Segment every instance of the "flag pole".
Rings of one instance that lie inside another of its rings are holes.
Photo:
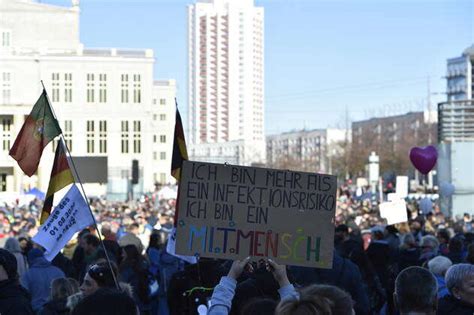
[[[120,291],[120,287],[116,276],[114,271],[112,267],[111,261],[108,254],[106,249],[94,215],[92,211],[88,199],[87,204],[91,217],[92,215],[94,225],[101,245],[106,257],[116,288]],[[84,198],[88,198],[86,194],[81,181],[74,162],[68,147],[65,141],[64,136],[61,129],[60,140],[66,149],[66,151],[71,162],[75,177],[79,183]],[[58,120],[53,108],[50,100],[42,80],[41,79],[41,83],[45,92],[48,101],[48,105],[50,106],[52,112],[55,119]]]

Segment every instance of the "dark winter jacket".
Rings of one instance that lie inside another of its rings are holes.
[[[69,310],[66,305],[67,301],[67,298],[63,298],[65,299],[52,300],[46,303],[38,314],[39,315],[69,315]]]
[[[448,295],[438,300],[438,309],[437,314],[442,315],[470,315],[474,314],[474,305],[471,305],[456,299],[452,295]]]
[[[30,296],[26,290],[19,284],[17,280],[6,280],[0,282],[0,314],[5,315],[33,315],[34,313],[31,307],[31,301]]]
[[[364,289],[361,274],[358,267],[348,259],[343,258],[338,254],[334,252],[333,261],[333,269],[324,269],[304,267],[291,267],[290,271],[297,285],[304,286],[310,285],[315,283],[320,284],[325,284],[334,285],[348,292],[355,302],[354,308],[357,314],[369,314],[369,303],[367,295]]]
[[[48,300],[50,293],[51,282],[55,279],[60,278],[64,278],[65,274],[58,268],[54,266],[42,256],[31,259],[30,268],[21,278],[21,283],[24,288],[26,288],[31,295],[32,299],[31,305],[32,305],[34,311],[39,311]]]

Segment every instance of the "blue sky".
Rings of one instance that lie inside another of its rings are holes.
[[[390,113],[399,113],[426,108],[428,79],[433,93],[445,92],[446,59],[460,55],[464,49],[474,43],[474,2],[470,0],[284,0],[256,0],[256,5],[265,7],[265,99],[266,133],[270,134],[295,129],[307,128],[344,127],[347,109],[349,122]],[[178,101],[182,115],[186,116],[187,107],[186,90],[186,46],[187,12],[185,7],[194,0],[81,0],[81,41],[89,47],[154,48],[156,60],[155,78],[175,78],[179,84]],[[46,3],[70,6],[70,0],[42,0]],[[446,98],[441,94],[431,95],[432,105]]]

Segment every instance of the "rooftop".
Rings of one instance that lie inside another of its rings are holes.
[[[152,49],[133,49],[111,48],[85,48],[81,46],[76,49],[72,49],[68,50],[64,49],[50,49],[46,48],[42,49],[24,48],[16,48],[14,47],[8,51],[8,55],[17,56],[31,56],[35,55],[46,56],[77,56],[100,57],[111,57],[134,58],[153,58],[154,54]]]

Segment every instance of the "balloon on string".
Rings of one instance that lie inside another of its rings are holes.
[[[436,147],[430,145],[426,147],[413,147],[410,151],[409,156],[412,163],[415,168],[423,174],[427,174],[433,169],[436,164],[437,159],[438,155]]]
[[[430,198],[425,197],[420,200],[418,204],[419,204],[419,208],[422,213],[423,214],[425,215],[433,211],[433,203]]]
[[[444,197],[449,197],[453,195],[455,191],[455,186],[452,184],[448,182],[441,182],[439,188],[440,195]]]

